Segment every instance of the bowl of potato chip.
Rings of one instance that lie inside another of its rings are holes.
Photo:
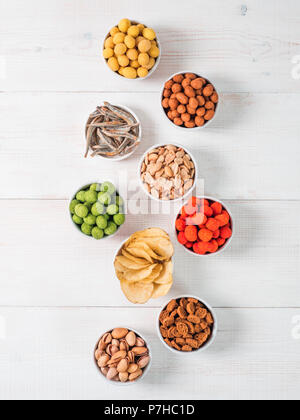
[[[136,232],[127,239],[118,251],[114,260],[114,264],[116,275],[120,282],[121,288],[124,294],[129,301],[135,304],[145,304],[151,299],[155,299],[167,295],[171,289],[173,284],[173,267],[172,258],[174,254],[174,248],[169,235],[161,229],[157,228],[150,228],[145,230]]]

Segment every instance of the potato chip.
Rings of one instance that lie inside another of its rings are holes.
[[[136,247],[141,248],[155,261],[164,261],[165,259],[166,258],[162,257],[154,251],[153,250],[145,241],[146,240],[137,240],[132,243],[132,246]],[[129,247],[128,249],[130,250],[131,248]]]
[[[173,274],[172,276],[173,270],[173,263],[170,261],[163,264],[163,268],[161,272],[159,277],[155,279],[155,284],[167,284],[171,282],[172,282],[173,278]]]
[[[153,270],[151,274],[147,279],[143,280],[145,282],[152,282],[152,283],[156,281],[156,279],[158,279],[163,269],[163,268],[162,264],[157,264],[157,267]]]
[[[152,265],[154,261],[153,260],[150,256],[144,249],[133,247],[128,247],[127,250],[130,254],[136,257],[141,258],[142,258],[148,261],[149,261]]]
[[[171,282],[167,284],[154,284],[154,289],[151,297],[154,299],[159,298],[168,294],[172,287],[173,283],[174,282]]]
[[[125,278],[127,282],[132,283],[141,281],[146,280],[150,277],[153,271],[156,267],[158,265],[154,264],[148,267],[141,270],[127,270],[123,273]]]
[[[121,281],[121,287],[123,292],[129,301],[135,304],[144,304],[148,302],[148,301],[151,297],[153,293],[154,288],[153,283],[146,283],[142,282],[134,283],[129,283],[125,281]]]
[[[129,253],[128,251],[123,248],[121,252],[123,253],[121,254],[134,262],[141,264],[144,264],[148,263],[149,265],[149,261],[143,258],[139,258]],[[153,263],[152,260],[151,263]]]
[[[159,256],[159,260],[167,261],[171,259],[174,254],[174,248],[170,240],[169,239],[161,238],[148,238],[144,239],[145,243],[150,247],[155,254]]]
[[[143,231],[139,231],[132,235],[132,238],[133,240],[137,238],[139,239],[144,238],[159,238],[163,237],[169,240],[170,240],[170,238],[168,234],[163,230],[159,228],[150,228]]]
[[[136,270],[140,270],[144,268],[147,268],[150,264],[150,263],[145,261],[145,262],[141,264],[141,263],[133,261],[130,259],[124,256],[117,256],[116,259],[121,265],[127,269]]]

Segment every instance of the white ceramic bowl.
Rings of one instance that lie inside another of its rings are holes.
[[[149,340],[146,340],[143,335],[138,332],[132,328],[126,326],[122,326],[121,328],[125,328],[129,330],[129,331],[133,331],[136,335],[144,340],[148,349],[150,358],[150,362],[149,363],[143,371],[143,374],[136,380],[132,382],[127,382],[123,383],[118,381],[108,380],[102,373],[99,367],[95,358],[95,353],[98,348],[98,344],[101,339],[106,333],[102,334],[95,345],[93,357],[93,361],[100,375],[106,383],[110,383],[117,386],[129,386],[134,385],[141,382],[145,377],[148,373],[151,368],[152,364],[152,352],[151,348],[149,344]],[[112,332],[114,328],[118,328],[120,327],[115,327],[107,331],[107,333]]]
[[[142,126],[140,120],[136,114],[129,108],[123,105],[116,104],[118,105],[113,104],[113,105],[122,109],[123,109],[131,114],[136,120],[139,124],[139,130],[138,143],[134,149],[129,153],[128,154],[123,156],[107,157],[96,155],[96,157],[107,161],[114,162],[119,162],[129,158],[130,157],[135,153],[139,146],[141,142],[142,138]],[[85,139],[86,137],[86,126],[85,128]],[[103,102],[100,106],[105,106]],[[90,151],[92,149],[89,149],[89,153]]]
[[[70,215],[70,219],[73,226],[81,235],[82,236],[95,241],[96,242],[101,242],[107,239],[110,239],[117,235],[121,229],[122,229],[126,222],[126,213],[125,216],[125,220],[124,224],[119,227],[115,233],[109,236],[104,236],[102,239],[98,240],[94,239],[93,236],[89,236],[84,234],[81,230],[81,229],[80,225],[76,225],[73,220],[72,218],[72,214],[70,212],[68,207],[68,210]],[[108,180],[100,182],[95,182],[95,181],[88,184],[79,189],[73,194],[71,200],[70,198],[69,205],[70,205],[73,200],[76,199],[76,196],[79,191],[84,190],[88,188],[94,183],[102,184],[104,182],[112,182],[112,184],[114,184],[112,181]]]
[[[141,159],[138,168],[138,175],[140,184],[142,189],[145,193],[149,197],[153,200],[163,203],[178,203],[179,201],[183,201],[190,195],[194,188],[195,188],[198,177],[198,168],[197,163],[195,158],[189,150],[184,146],[172,142],[172,143],[157,144],[148,149],[144,154]],[[176,147],[184,149],[186,153],[190,156],[195,166],[195,174],[194,183],[191,189],[184,194],[183,196],[173,200],[164,200],[158,199],[151,195],[144,187],[143,182],[141,176],[141,171],[144,160],[149,153],[153,150],[162,147],[168,146],[169,145],[176,146]]]
[[[172,299],[169,299],[159,312],[156,323],[157,332],[160,340],[167,349],[176,354],[187,355],[191,355],[197,353],[203,352],[203,351],[208,349],[214,342],[217,335],[218,327],[218,322],[215,311],[202,299],[196,296],[189,295],[187,296],[179,296]],[[200,303],[204,304],[206,308],[210,311],[212,315],[214,320],[214,324],[213,328],[212,333],[209,339],[203,346],[198,349],[191,352],[187,352],[179,351],[175,349],[170,347],[164,340],[161,334],[160,329],[160,322],[159,318],[161,313],[167,306],[170,301],[174,299],[177,300],[183,298],[192,298],[197,299]]]
[[[197,257],[212,257],[220,254],[228,248],[235,234],[235,225],[233,217],[231,212],[227,205],[225,204],[220,200],[213,197],[207,196],[200,196],[199,199],[205,199],[216,202],[220,203],[223,207],[229,214],[231,219],[232,231],[232,236],[225,243],[225,244],[214,253],[208,253],[203,255],[199,254],[197,254],[191,250],[185,247],[184,245],[180,244],[185,250],[187,252]],[[176,225],[175,227],[175,233],[177,239],[177,234]],[[179,214],[176,216],[175,224],[177,219]],[[184,206],[185,206],[189,203],[185,203]]]
[[[200,127],[188,128],[182,126],[178,126],[171,121],[162,105],[163,93],[165,89],[165,84],[174,77],[178,75],[183,74],[189,73],[198,74],[198,73],[191,71],[181,71],[183,72],[178,72],[169,77],[164,83],[161,91],[160,98],[160,105],[162,110],[165,117],[172,126],[186,132],[192,132],[204,129],[205,128],[211,124],[215,119],[219,111],[220,105],[220,94],[219,97],[219,101],[215,110],[215,114],[213,118]],[[209,83],[213,85],[217,93],[219,94],[218,90],[216,87],[215,83],[210,82],[210,81],[207,77],[200,75],[198,76],[206,79]]]
[[[109,72],[114,74],[115,77],[121,78],[125,80],[134,81],[146,80],[148,78],[154,74],[154,73],[157,69],[160,63],[162,54],[162,48],[158,37],[157,35],[156,40],[160,53],[159,57],[157,58],[155,64],[146,77],[142,78],[138,77],[135,79],[128,79],[121,75],[117,72],[112,71],[108,65],[107,61],[104,57],[102,53],[105,47],[105,42],[108,37],[110,37],[110,30],[113,28],[111,27],[108,31],[106,36],[103,42],[101,54],[103,60],[106,67],[109,71]],[[133,20],[131,20],[132,25],[137,25],[141,23]],[[152,27],[143,23],[148,29]]]

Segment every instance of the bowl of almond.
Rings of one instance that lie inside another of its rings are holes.
[[[177,202],[184,199],[192,192],[196,182],[198,173],[196,161],[190,152],[178,144],[159,144],[148,149],[142,158],[139,167],[139,177],[142,188],[147,195],[152,199],[160,202],[167,201]]]
[[[150,348],[146,341],[139,333],[132,329],[123,327],[118,327],[108,331],[100,337],[94,350],[94,361],[98,370],[104,379],[114,384],[122,386],[130,385],[134,384],[143,379],[150,369],[152,357]]]
[[[211,307],[203,300],[195,296],[182,296],[173,299],[166,304],[160,312],[158,316],[157,325],[157,329],[159,337],[164,346],[174,353],[188,354],[206,350],[215,340],[217,333],[217,318],[215,313]]]

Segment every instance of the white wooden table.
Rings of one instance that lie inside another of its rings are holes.
[[[300,61],[300,4],[298,0],[212,0],[166,1],[122,0],[0,0],[0,375],[0,399],[129,399],[133,398],[212,399],[279,399],[299,398],[300,390],[300,122],[300,73],[296,63]],[[105,243],[88,240],[74,231],[68,219],[68,199],[77,188],[94,179],[118,179],[118,171],[128,171],[128,176],[135,178],[138,160],[144,151],[154,143],[172,141],[184,144],[196,155],[207,193],[227,202],[236,217],[237,233],[231,248],[220,256],[207,259],[196,259],[187,255],[181,247],[176,245],[175,284],[169,297],[185,293],[200,296],[215,307],[221,326],[216,342],[206,353],[185,358],[171,354],[159,342],[155,329],[156,315],[165,298],[140,307],[129,304],[122,294],[111,263],[115,252],[121,241],[136,230],[156,225],[171,231],[169,216],[128,216],[126,226],[120,235]],[[153,77],[143,82],[133,82],[114,78],[100,60],[100,45],[106,30],[123,17],[134,18],[157,28],[163,48],[163,57],[159,68]],[[222,106],[220,116],[209,128],[196,134],[184,134],[167,124],[159,108],[159,92],[164,81],[173,73],[187,69],[206,75],[220,88]],[[140,116],[144,129],[143,145],[130,160],[118,164],[83,158],[83,127],[88,114],[104,99],[129,106]],[[145,382],[133,388],[119,388],[102,381],[92,362],[93,347],[100,334],[110,326],[129,325],[148,336],[154,351],[153,367]]]

